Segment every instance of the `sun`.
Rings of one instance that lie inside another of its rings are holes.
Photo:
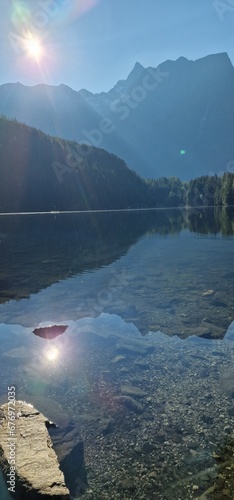
[[[43,54],[43,50],[42,45],[40,39],[35,36],[31,35],[25,39],[25,50],[28,56],[37,61],[39,61],[41,58]]]

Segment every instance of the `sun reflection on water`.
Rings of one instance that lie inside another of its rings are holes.
[[[53,362],[57,360],[59,356],[59,351],[58,347],[54,346],[49,346],[44,352],[45,356],[47,360]]]

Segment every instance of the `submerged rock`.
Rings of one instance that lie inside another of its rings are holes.
[[[202,319],[201,323],[195,326],[189,326],[185,328],[183,328],[183,338],[187,338],[193,335],[201,338],[215,340],[223,339],[226,334],[227,330],[228,329],[223,327],[216,324],[215,324],[209,319],[205,317],[205,318]]]
[[[100,427],[101,431],[103,435],[106,435],[111,433],[114,427],[114,423],[112,419],[107,418],[107,419],[102,420]]]
[[[203,320],[200,326],[193,328],[192,331],[193,334],[202,338],[211,339],[218,339],[223,338],[226,332],[226,330],[225,329],[214,324]]]
[[[114,364],[121,363],[127,359],[126,356],[122,355],[118,355],[116,356],[112,359],[112,363]]]
[[[138,414],[143,412],[144,410],[143,406],[137,401],[133,398],[129,396],[124,396],[124,395],[122,396],[116,396],[112,399],[115,401],[120,404],[124,406],[128,409]]]
[[[214,295],[215,291],[212,289],[208,289],[210,290],[206,290],[206,291],[202,293],[202,296],[209,296]]]
[[[125,490],[129,491],[134,492],[136,488],[136,486],[133,479],[129,478],[125,478],[127,479],[123,479],[119,484],[119,489],[121,490]]]
[[[59,460],[61,469],[64,474],[66,483],[70,491],[71,497],[83,494],[85,492],[87,485],[87,477],[84,460],[84,444],[76,425],[74,425],[64,431],[64,429],[56,428],[52,428],[50,431],[55,451]]]
[[[149,364],[144,361],[140,359],[141,360],[138,360],[134,361],[134,365],[138,368],[140,368],[142,370],[149,370],[149,366],[150,368]]]
[[[66,500],[70,499],[70,494],[68,489],[65,484],[64,475],[60,469],[58,459],[52,446],[52,442],[47,429],[48,427],[53,425],[45,416],[38,411],[31,405],[21,401],[15,401],[10,404],[4,404],[0,410],[0,464],[7,476],[11,471],[12,483],[13,488],[15,479],[15,490],[19,498],[32,500],[41,499],[49,499]]]
[[[122,385],[120,389],[122,394],[129,396],[138,397],[140,398],[148,396],[146,395],[148,394],[141,389],[139,387],[135,387],[130,385]]]
[[[134,356],[145,356],[153,352],[155,348],[154,347],[153,345],[148,344],[148,343],[136,340],[132,340],[128,339],[127,341],[123,340],[117,343],[116,346],[117,349],[120,354],[126,354]]]
[[[234,398],[234,370],[224,371],[220,376],[220,380],[219,380],[222,391],[229,397]]]

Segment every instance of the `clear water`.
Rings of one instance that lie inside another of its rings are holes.
[[[83,499],[137,499],[142,500],[165,499],[222,498],[222,492],[204,493],[216,485],[223,448],[232,436],[234,419],[233,399],[234,395],[234,303],[233,239],[234,219],[232,210],[221,211],[210,209],[205,211],[141,211],[120,213],[0,217],[0,224],[0,364],[0,403],[6,402],[8,385],[16,386],[17,398],[31,403],[59,426],[61,433],[53,437],[58,445],[70,431],[79,433],[84,443],[85,474],[88,483]],[[67,325],[66,331],[51,341],[32,334],[37,326]],[[74,499],[80,497],[80,484],[76,471],[70,470],[66,475]],[[7,491],[0,479],[0,498],[8,500]],[[227,496],[229,486],[225,482]]]

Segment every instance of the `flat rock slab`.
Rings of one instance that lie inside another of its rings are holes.
[[[51,424],[46,417],[34,408],[33,406],[21,401],[15,401],[14,404],[4,404],[0,409],[0,464],[7,475],[11,466],[14,467],[14,458],[15,460],[16,490],[19,490],[19,498],[36,500],[43,499],[49,499],[66,500],[70,499],[70,494],[68,489],[65,484],[64,476],[59,467],[59,463],[53,447],[52,442],[47,429]]]
[[[120,389],[122,394],[129,396],[135,397],[138,398],[146,397],[147,395],[147,393],[139,388],[129,385],[122,385]]]

